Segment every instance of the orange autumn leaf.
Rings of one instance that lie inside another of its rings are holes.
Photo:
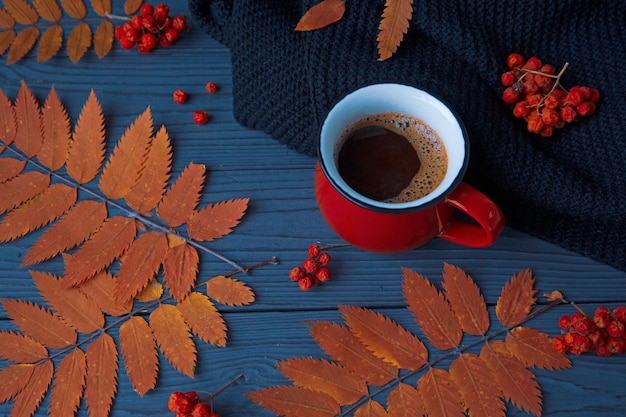
[[[97,417],[108,417],[113,398],[117,390],[118,358],[118,354],[115,342],[111,336],[106,333],[102,333],[98,338],[89,344],[86,351],[87,372],[84,396],[90,416]]]
[[[190,163],[182,172],[178,178],[166,193],[156,210],[157,216],[171,227],[177,227],[187,222],[194,213],[199,201],[201,192],[206,178],[206,167],[201,164]]]
[[[17,36],[15,30],[6,30],[4,31],[0,31],[0,55],[5,53],[10,47]],[[0,18],[1,16],[1,12],[4,10],[0,9]]]
[[[63,358],[60,362],[56,371],[51,393],[50,398],[49,413],[50,417],[74,415],[79,407],[86,381],[87,366],[85,353],[81,349],[77,347]]]
[[[39,41],[39,45],[37,49],[37,62],[42,63],[47,61],[54,56],[55,56],[62,46],[63,40],[63,30],[61,26],[57,24],[55,24],[44,31]]]
[[[18,394],[14,398],[11,415],[20,416],[32,416],[38,408],[52,381],[54,370],[53,362],[47,359],[45,362],[35,365],[32,373],[28,382]]]
[[[419,379],[417,387],[419,396],[422,402],[425,415],[438,416],[436,415],[455,417],[465,417],[464,406],[457,386],[449,372],[443,369],[437,368],[431,368]]]
[[[420,369],[428,362],[428,351],[423,343],[411,333],[387,317],[374,311],[363,308],[344,306],[338,307],[351,332],[355,334],[364,345],[378,357],[396,367],[416,371]]]
[[[78,289],[93,299],[102,311],[111,316],[116,317],[127,314],[132,311],[133,299],[121,304],[116,302],[112,296],[115,286],[116,278],[106,270],[98,273],[92,278],[80,285]]]
[[[48,351],[43,345],[31,337],[23,334],[7,331],[0,331],[0,358],[17,363],[34,363],[48,357]]]
[[[154,277],[148,284],[146,287],[142,289],[140,293],[136,297],[137,301],[144,302],[149,302],[157,300],[163,295],[164,291],[163,285]]]
[[[407,33],[413,10],[412,8],[413,0],[386,0],[386,2],[379,28],[379,33],[377,38],[379,57],[378,61],[383,61],[391,57],[397,50],[405,34]]]
[[[25,0],[3,0],[4,6],[6,10],[10,13],[17,22],[23,25],[30,25],[34,24],[38,21],[39,17],[37,12],[34,7]]]
[[[26,84],[22,81],[14,106],[17,123],[17,128],[15,138],[15,144],[21,150],[30,158],[34,157],[41,148],[43,141],[43,133],[40,109],[38,102]]]
[[[141,6],[143,2],[143,0],[125,0],[124,5],[124,11],[127,15],[131,15],[137,12]]]
[[[309,31],[319,29],[327,26],[340,20],[343,16],[345,12],[345,0],[323,0],[309,9],[300,19],[295,28],[296,31]]]
[[[42,118],[43,136],[42,146],[37,155],[38,161],[53,171],[60,169],[65,163],[71,137],[71,125],[69,117],[65,108],[57,95],[54,87],[52,87],[41,109]]]
[[[17,128],[17,122],[14,108],[8,96],[0,88],[0,138],[4,143],[6,145],[10,145],[14,140]],[[1,45],[3,44],[1,40],[2,34],[0,34],[0,54],[3,53]]]
[[[196,349],[189,326],[186,322],[182,313],[177,307],[170,304],[161,304],[149,314],[149,323],[160,350],[168,361],[179,372],[190,377],[194,377],[196,361]]]
[[[233,228],[238,225],[246,210],[249,199],[245,198],[241,198],[212,204],[193,214],[189,220],[187,226],[188,235],[193,239],[203,241],[211,241],[222,237],[232,232]]]
[[[81,22],[70,32],[66,47],[69,58],[74,63],[78,62],[89,48],[91,47],[92,41],[92,31],[90,26],[86,22]]]
[[[276,386],[243,394],[248,398],[270,411],[276,413],[287,416],[310,417],[334,417],[341,412],[340,405],[328,394],[294,386]]]
[[[15,20],[13,17],[6,9],[2,8],[1,10],[0,8],[0,29],[10,29],[14,27],[15,25]]]
[[[3,403],[13,398],[27,385],[34,370],[35,366],[34,364],[12,364],[0,370],[0,403]]]
[[[2,200],[0,200],[0,215],[15,208],[34,197],[45,190],[50,185],[50,176],[36,171],[29,171],[0,184],[0,196],[2,196]],[[4,158],[2,162],[4,165]]]
[[[536,302],[536,295],[537,291],[534,287],[535,281],[530,270],[527,269],[516,274],[505,284],[497,301],[495,309],[498,320],[505,326],[516,326],[526,319]]]
[[[249,304],[253,302],[255,298],[253,291],[244,283],[236,279],[223,276],[216,276],[206,282],[207,291],[207,295],[211,298],[222,304],[232,306],[240,306]]]
[[[391,416],[404,416],[406,417],[422,415],[422,406],[420,398],[418,394],[417,389],[405,383],[401,382],[389,394],[387,400],[387,410]]]
[[[206,343],[210,343],[219,347],[225,347],[227,338],[227,326],[221,314],[207,296],[195,291],[189,294],[186,298],[178,303],[177,307],[190,327],[191,331]]]
[[[104,20],[97,28],[94,34],[93,43],[94,49],[98,58],[102,58],[108,54],[111,50],[113,46],[114,36],[114,25],[108,20]]]
[[[104,159],[105,147],[105,137],[104,118],[102,112],[102,108],[92,89],[87,100],[81,111],[75,126],[75,129],[71,139],[67,156],[66,167],[68,175],[81,184],[87,183],[95,178],[99,172]]]
[[[0,185],[18,176],[23,170],[26,164],[26,161],[8,157],[2,159],[2,164],[0,164]],[[7,194],[2,193],[3,196]]]
[[[112,200],[116,199],[123,198],[129,194],[132,188],[138,182],[153,132],[153,125],[151,112],[149,106],[127,129],[118,142],[113,152],[105,165],[98,185],[101,191]]]
[[[35,26],[31,26],[19,32],[10,45],[6,63],[9,65],[18,61],[24,57],[27,53],[31,51],[40,35],[39,29]]]
[[[409,309],[430,341],[436,348],[444,350],[454,348],[458,346],[462,337],[462,329],[448,301],[430,282],[427,278],[416,272],[412,271],[407,268],[403,268],[403,293]]]
[[[82,19],[87,15],[87,10],[82,0],[60,0],[61,5],[67,14],[76,19]]]
[[[96,13],[100,16],[107,16],[105,15],[112,12],[111,0],[91,0],[91,3],[92,7]]]
[[[181,238],[171,234],[168,235],[169,246],[163,264],[163,274],[166,287],[174,299],[179,302],[183,300],[190,292],[196,280],[199,266],[199,256],[197,250]]]
[[[65,323],[59,316],[55,315],[50,311],[30,302],[17,300],[2,300],[1,302],[7,313],[10,318],[17,327],[27,335],[33,338],[48,348],[59,349],[66,347],[75,343],[77,339],[77,335],[74,330]]]
[[[61,20],[62,16],[62,11],[55,0],[33,0],[33,4],[39,16],[46,20],[54,22]]]
[[[137,316],[132,316],[120,326],[119,335],[121,350],[128,375],[135,391],[141,396],[145,395],[148,391],[154,388],[156,384],[159,363],[158,362],[157,346],[152,331],[150,327],[144,318]]]
[[[444,262],[443,279],[442,285],[445,292],[445,297],[449,301],[453,311],[459,322],[463,331],[473,335],[485,335],[489,327],[489,316],[486,303],[478,287],[472,278],[460,268]]]
[[[525,327],[517,327],[510,330],[505,341],[507,349],[517,358],[523,362],[527,367],[537,367],[550,370],[571,368],[571,362],[566,354],[554,350],[550,339],[548,335],[536,329]]]
[[[378,402],[373,400],[369,400],[369,401],[356,410],[353,417],[389,417],[389,415],[383,406]]]

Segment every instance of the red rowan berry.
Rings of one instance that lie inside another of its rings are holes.
[[[538,133],[540,133],[544,127],[545,126],[540,116],[535,112],[531,112],[528,117],[527,120],[527,128],[529,132]]]
[[[141,44],[145,50],[145,52],[149,52],[153,50],[156,46],[157,44],[157,38],[155,34],[151,33],[147,33],[143,35],[142,34],[141,41],[140,39]]]
[[[576,110],[579,115],[584,116],[588,116],[594,113],[595,111],[595,105],[593,102],[589,101],[585,101],[576,106]]]
[[[318,260],[319,264],[323,266],[327,265],[330,261],[331,257],[330,254],[326,253],[321,253],[318,258]]]
[[[122,25],[115,27],[115,38],[119,40],[120,39],[125,36],[126,31]]]
[[[565,335],[563,340],[566,345],[570,347],[574,345],[575,338],[575,334],[570,332]]]
[[[605,339],[605,335],[599,330],[597,330],[588,335],[588,336],[591,341],[592,345],[591,349],[596,349],[599,347],[604,345],[606,341]]]
[[[147,15],[149,16],[144,16],[142,20],[142,24],[145,29],[149,31],[155,31],[158,29],[156,19],[153,15]]]
[[[303,269],[301,267],[297,266],[293,268],[289,271],[289,276],[292,281],[297,281],[303,277],[304,277],[305,273]]]
[[[609,314],[611,313],[611,310],[607,307],[603,306],[599,306],[595,309],[594,314],[594,315],[598,313],[603,312]]]
[[[560,116],[559,115],[555,110],[550,108],[544,107],[541,112],[541,117],[544,124],[548,126],[553,126],[557,124],[560,120]]]
[[[606,345],[602,346],[601,346],[596,349],[596,354],[599,356],[611,356],[612,354]]]
[[[529,95],[537,93],[539,91],[539,87],[535,81],[531,78],[526,78],[522,83],[522,91],[524,95]]]
[[[554,129],[554,126],[550,125],[544,125],[544,126],[539,133],[542,137],[551,137],[553,133]]]
[[[530,108],[527,102],[525,101],[520,101],[515,104],[513,111],[513,115],[518,118],[522,118],[527,116],[530,112]]]
[[[544,101],[544,106],[549,109],[556,109],[559,105],[559,99],[555,96],[551,94],[551,95],[548,96],[544,98],[543,103]]]
[[[616,337],[623,337],[624,335],[625,326],[623,322],[622,322],[618,320],[614,319],[612,320],[611,320],[606,328],[606,330],[609,335],[609,336]]]
[[[571,317],[567,315],[562,315],[558,320],[558,324],[561,329],[569,329],[572,323],[571,318]]]
[[[509,104],[513,104],[517,102],[520,98],[520,94],[517,92],[511,87],[507,87],[504,91],[502,95],[502,99],[505,103]]]
[[[128,39],[127,37],[123,36],[123,37],[119,39],[120,45],[125,49],[131,49],[135,46],[136,42]]]
[[[140,9],[140,14],[145,17],[148,16],[150,16],[154,14],[154,7],[151,5],[146,3],[142,5]]]
[[[594,314],[593,319],[596,326],[597,327],[603,329],[607,327],[610,321],[610,316],[608,312],[606,311],[596,311]]]
[[[309,276],[305,276],[298,280],[298,284],[300,288],[302,291],[306,291],[312,288],[314,284],[313,278]]]
[[[620,307],[615,308],[612,313],[613,317],[623,323],[626,323],[626,306],[618,306]]]
[[[321,249],[319,245],[314,243],[309,246],[307,252],[309,257],[312,258],[316,258],[319,256]]]
[[[209,121],[209,117],[207,112],[202,110],[196,110],[193,114],[193,119],[195,123],[199,125],[203,125],[207,123]]]
[[[589,88],[589,95],[588,100],[594,103],[596,103],[599,101],[600,97],[600,93],[598,89],[594,88]]]
[[[579,355],[584,353],[590,350],[591,346],[591,342],[589,338],[585,336],[581,335],[575,335],[574,338],[573,344],[570,348],[570,352],[574,354]]]
[[[571,106],[567,105],[560,108],[560,115],[561,119],[568,123],[574,121],[578,116],[578,114],[575,108]]]
[[[536,56],[532,56],[526,61],[522,67],[523,69],[534,70],[538,70],[541,68],[542,64],[541,60],[537,57]]]
[[[529,106],[535,108],[539,108],[540,105],[543,99],[543,95],[538,93],[533,93],[535,94],[531,94],[526,97],[526,101],[527,101]]]
[[[163,35],[168,42],[172,43],[177,41],[179,37],[179,33],[176,29],[170,28],[165,31]]]
[[[313,258],[307,258],[303,263],[302,267],[305,272],[309,274],[314,274],[317,270],[319,266],[319,264],[317,260]]]
[[[507,66],[509,69],[518,68],[522,67],[524,64],[524,59],[522,55],[518,53],[512,53],[508,55],[507,60]]]
[[[204,403],[197,403],[193,408],[191,413],[191,417],[210,417],[211,415],[211,409],[209,405]]]
[[[143,27],[143,16],[139,15],[136,15],[132,17],[130,21],[130,24],[133,28],[137,30],[141,30]]]
[[[605,345],[609,351],[613,354],[620,354],[624,353],[625,350],[624,339],[620,337],[609,337],[607,340]]]
[[[572,322],[572,330],[581,335],[587,336],[591,333],[596,330],[595,324],[589,317],[583,317],[580,319]]]
[[[192,405],[193,406],[199,403],[201,400],[197,392],[193,391],[188,391],[190,392],[185,393],[185,397],[189,400]]]
[[[555,336],[552,341],[552,347],[556,352],[565,353],[567,352],[569,348],[568,347],[565,343],[564,338],[563,336]]]
[[[513,73],[509,71],[510,72],[506,72],[501,75],[501,81],[502,85],[507,87],[512,85],[516,82],[516,78],[514,74]]]
[[[168,17],[169,15],[169,7],[167,4],[161,3],[162,4],[158,4],[155,8],[155,14],[158,20],[159,19],[164,19]]]
[[[187,26],[185,17],[183,16],[177,16],[173,18],[172,23],[172,27],[180,32],[186,30]]]
[[[328,267],[320,267],[315,273],[315,277],[318,281],[323,282],[328,281],[331,277],[331,273]]]
[[[169,398],[168,401],[168,409],[173,412],[177,412],[178,408],[176,404],[176,402],[179,398],[184,396],[183,392],[177,391],[176,391],[171,393]]]
[[[179,104],[183,104],[184,103],[188,100],[189,96],[186,92],[181,89],[178,89],[174,91],[173,96],[173,101]]]
[[[568,93],[567,98],[568,105],[569,104],[573,106],[577,106],[582,103],[585,99],[584,95],[580,89],[580,87],[572,87]]]
[[[161,34],[159,37],[159,45],[161,45],[163,47],[168,47],[172,46],[173,42],[169,40],[165,34]]]
[[[194,405],[185,395],[178,397],[175,401],[174,407],[175,407],[177,413],[182,414],[189,414],[191,411]]]
[[[216,93],[218,88],[215,82],[208,82],[205,87],[206,91],[210,94],[212,94]]]

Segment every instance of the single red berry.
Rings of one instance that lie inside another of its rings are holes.
[[[329,253],[324,252],[319,255],[318,260],[319,264],[323,266],[327,265],[330,261],[331,257]]]
[[[162,4],[158,4],[155,8],[155,14],[158,20],[159,19],[164,19],[168,17],[169,15],[169,7],[167,4],[161,3]]]
[[[172,28],[170,28],[165,31],[163,35],[170,43],[176,42],[178,40],[179,36],[179,32],[176,30]]]
[[[544,96],[543,95],[538,93],[533,93],[535,94],[530,94],[526,97],[526,101],[527,101],[529,106],[533,108],[539,108],[542,103],[543,98]]]
[[[292,281],[297,281],[306,275],[304,271],[301,267],[297,266],[293,268],[289,271],[289,276]]]
[[[543,123],[548,126],[553,126],[557,124],[560,120],[560,116],[556,110],[544,107],[541,112],[541,115]]]
[[[172,27],[180,32],[184,31],[187,27],[186,20],[184,16],[177,16],[172,19]]]
[[[320,267],[315,273],[315,277],[318,281],[323,282],[328,281],[331,277],[331,273],[329,268],[327,267]]]
[[[626,323],[626,306],[620,306],[616,308],[615,308],[612,313],[613,317],[621,322]]]
[[[194,405],[185,395],[178,397],[175,401],[174,406],[176,410],[175,412],[176,412],[180,414],[189,414],[191,411]]]
[[[122,25],[115,27],[115,38],[120,39],[125,36],[126,31]]]
[[[597,327],[603,329],[607,327],[610,321],[610,316],[608,311],[596,311],[593,317],[594,322],[596,326]]]
[[[596,349],[604,345],[606,341],[606,335],[601,330],[597,330],[588,335],[589,339],[591,340],[592,346],[591,348],[595,350]]]
[[[140,13],[143,17],[152,16],[154,13],[154,7],[151,5],[146,3],[142,5],[140,9]]]
[[[165,48],[172,46],[173,42],[170,41],[165,34],[161,34],[159,37],[159,45]]]
[[[210,417],[211,413],[211,409],[209,405],[204,403],[197,403],[193,408],[191,413],[191,417]]]
[[[177,412],[178,408],[176,404],[177,399],[184,396],[183,392],[177,391],[176,391],[171,393],[169,398],[168,401],[168,409],[173,412]]]
[[[589,88],[589,95],[588,100],[594,103],[596,103],[599,101],[600,97],[600,93],[598,89],[594,88]]]
[[[545,125],[544,123],[544,126],[539,133],[542,137],[551,137],[553,133],[555,126],[549,125]]]
[[[191,402],[192,406],[193,406],[199,403],[200,402],[200,398],[196,391],[190,391],[186,393],[185,392],[185,397]]]
[[[532,77],[527,77],[522,83],[522,93],[527,96],[533,94],[537,93],[539,91],[539,87]]]
[[[193,118],[195,123],[199,125],[203,125],[207,123],[209,121],[209,117],[207,112],[202,110],[196,110],[193,114]]]
[[[545,126],[540,116],[537,112],[533,111],[529,115],[527,119],[527,128],[529,132],[536,133],[540,133],[544,127]]]
[[[578,334],[586,336],[595,331],[596,327],[593,321],[589,317],[585,317],[585,316],[580,319],[572,322],[572,330]]]
[[[140,41],[143,33],[135,29],[132,28],[126,31],[124,36],[129,40],[133,42],[138,42]]]
[[[181,89],[176,89],[173,93],[173,101],[179,104],[183,104],[184,103],[188,100],[189,96],[186,92]]]
[[[589,101],[585,101],[576,106],[576,110],[579,115],[584,116],[588,116],[594,113],[595,111],[595,105],[593,102]]]
[[[551,94],[551,95],[548,96],[544,98],[543,103],[544,101],[544,106],[549,109],[557,109],[559,105],[559,99],[555,96]]]
[[[312,277],[304,275],[302,278],[298,280],[298,284],[300,288],[302,291],[306,291],[313,287],[314,283],[314,281]]]
[[[309,257],[312,258],[316,258],[319,256],[321,249],[319,245],[314,243],[309,246],[307,252]]]
[[[620,337],[609,337],[606,342],[606,346],[611,353],[614,354],[620,354],[624,353],[625,346],[624,343],[624,339]]]
[[[506,103],[508,104],[512,104],[516,103],[519,99],[520,98],[520,94],[519,93],[515,91],[513,87],[507,87],[503,92],[502,96],[502,100]]]
[[[154,16],[150,15],[148,16],[144,16],[142,22],[143,28],[149,31],[155,32],[158,30],[156,18]]]
[[[513,115],[518,118],[522,118],[528,116],[529,112],[530,114],[530,109],[529,104],[525,101],[521,101],[516,103],[513,109]]]
[[[213,94],[217,92],[218,88],[215,82],[208,82],[205,87],[206,91],[211,94]]]
[[[516,78],[514,74],[510,71],[506,72],[501,75],[501,81],[502,85],[507,87],[512,85],[516,82]]]
[[[595,309],[594,314],[596,314],[600,312],[604,312],[610,315],[611,311],[608,307],[604,306],[599,306]]]
[[[558,320],[558,324],[561,329],[569,329],[572,323],[571,318],[569,315],[562,315]]]
[[[570,352],[574,354],[579,355],[589,351],[591,347],[591,341],[588,337],[581,335],[575,335],[574,338],[573,346],[570,347]]]
[[[611,356],[612,354],[611,352],[606,345],[605,345],[596,349],[596,354],[599,356]]]
[[[619,338],[624,336],[625,327],[624,323],[618,320],[614,319],[612,320],[611,320],[606,328],[606,330],[609,335],[610,336]]]
[[[156,46],[157,44],[157,38],[155,34],[151,33],[145,33],[141,38],[140,42],[143,47],[148,52],[152,51]]]
[[[564,335],[564,343],[569,347],[570,347],[574,345],[574,342],[575,334],[570,332]]]
[[[573,106],[577,106],[582,103],[585,99],[584,95],[580,87],[575,86],[577,87],[572,87],[568,93],[567,98],[568,105],[569,104]]]
[[[309,274],[314,274],[317,270],[319,266],[319,264],[317,260],[313,258],[308,258],[303,262],[302,267],[305,272]]]
[[[131,26],[135,29],[140,30],[143,28],[143,16],[139,15],[136,15],[132,17],[130,21]]]
[[[518,53],[512,53],[508,55],[507,60],[507,66],[509,69],[518,68],[522,67],[524,64],[524,59],[522,55]]]
[[[130,40],[126,37],[124,36],[118,40],[121,46],[125,49],[131,49],[135,46],[136,42]]]
[[[542,66],[542,62],[541,61],[538,57],[534,56],[531,56],[525,63],[521,68],[535,71],[539,70]]]
[[[578,116],[578,114],[575,108],[571,106],[567,105],[561,108],[559,114],[560,112],[560,115],[561,119],[568,123],[574,121]]]
[[[567,352],[569,348],[565,343],[564,337],[562,336],[555,336],[552,341],[552,347],[556,352],[565,353]]]

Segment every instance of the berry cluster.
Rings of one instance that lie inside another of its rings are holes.
[[[170,396],[168,400],[168,409],[177,415],[175,417],[219,417],[219,414],[213,412],[211,406],[204,402],[202,402],[198,394],[194,391],[192,391],[185,393],[179,391],[175,391]]]
[[[589,317],[581,312],[574,313],[570,316],[564,315],[557,321],[564,334],[554,337],[552,343],[553,349],[559,352],[570,352],[577,355],[594,350],[598,356],[609,356],[615,354],[621,354],[625,352],[626,332],[626,306],[621,306],[611,310],[605,307],[601,306],[596,308],[593,317]]]
[[[289,276],[292,281],[297,281],[301,290],[306,291],[310,289],[314,286],[329,280],[331,276],[330,270],[327,266],[331,257],[327,252],[322,252],[322,247],[315,243],[310,245],[307,252],[308,258],[303,261],[302,266],[297,266],[291,269]]]
[[[164,47],[168,47],[178,40],[180,36],[187,28],[186,20],[184,16],[170,16],[169,11],[169,7],[163,3],[159,4],[155,7],[146,3],[141,6],[139,14],[132,16],[131,20],[115,28],[115,35],[123,49],[131,49],[137,46],[138,51],[142,53],[149,53],[158,45]]]
[[[506,104],[514,105],[513,112],[515,117],[525,119],[528,131],[539,134],[544,137],[550,137],[555,129],[559,129],[569,123],[594,113],[600,94],[598,90],[594,88],[579,86],[572,87],[569,91],[562,86],[559,81],[568,64],[566,63],[558,74],[554,66],[542,63],[540,59],[534,56],[525,60],[520,53],[512,53],[507,58],[507,67],[510,69],[501,75],[501,84],[506,87],[502,95],[502,99]]]

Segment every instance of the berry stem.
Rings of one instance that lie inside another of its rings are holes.
[[[243,374],[239,374],[229,382],[211,394],[209,395],[208,400],[211,401],[218,395],[232,385],[237,381],[243,377]]]
[[[130,21],[132,19],[126,16],[115,15],[113,14],[107,13],[106,12],[105,17],[109,19],[114,20]]]

